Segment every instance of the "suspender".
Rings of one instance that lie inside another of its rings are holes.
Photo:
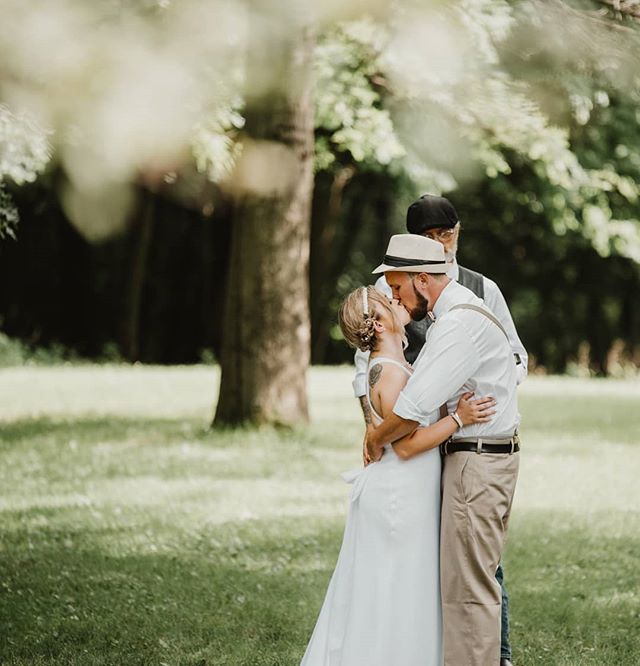
[[[471,304],[459,304],[452,307],[449,311],[457,309],[468,309],[473,310],[482,314],[492,321],[503,333],[509,342],[508,334],[498,319],[487,309]],[[522,360],[519,354],[515,353],[514,354],[516,365],[522,365]]]
[[[454,310],[465,309],[472,310],[482,314],[493,322],[502,332],[508,340],[508,335],[502,324],[500,322],[490,311],[485,308],[472,304],[459,304],[450,308],[449,312]]]
[[[450,308],[449,312],[456,310],[466,309],[475,311],[483,315],[493,322],[503,333],[509,343],[509,339],[505,329],[498,319],[487,309],[473,304],[457,304]],[[440,407],[440,418],[445,418],[448,414],[446,402]],[[520,364],[521,362],[519,355],[515,354],[516,360],[516,364]]]
[[[428,329],[432,322],[427,316],[423,319],[418,321],[411,321],[405,328],[408,341],[408,347],[403,351],[406,359],[411,365],[415,362],[425,341],[425,336]],[[462,266],[458,266],[458,283],[469,289],[482,300],[485,296],[484,277],[483,275]]]

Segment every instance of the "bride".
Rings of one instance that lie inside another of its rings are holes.
[[[440,459],[438,444],[449,438],[459,427],[456,417],[465,425],[490,420],[493,398],[471,401],[471,394],[465,394],[458,404],[455,416],[448,416],[419,429],[392,445],[388,443],[380,461],[368,464],[363,469],[345,474],[345,480],[353,484],[350,507],[339,557],[314,630],[300,666],[442,666],[442,629],[439,581]],[[347,296],[339,311],[339,323],[345,339],[353,346],[371,352],[368,370],[367,397],[377,425],[391,411],[412,370],[403,357],[404,327],[411,317],[401,305],[370,286],[359,288]]]

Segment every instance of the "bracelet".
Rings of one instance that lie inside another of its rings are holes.
[[[458,426],[459,429],[463,428],[463,423],[460,417],[457,412],[456,410],[454,413],[450,414],[450,415],[454,420]]]

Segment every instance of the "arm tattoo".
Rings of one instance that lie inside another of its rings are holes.
[[[372,413],[366,396],[361,396],[359,399],[363,414],[366,426],[371,425],[373,422],[372,417]]]
[[[370,370],[369,377],[369,385],[370,389],[374,389],[373,388],[379,379],[382,373],[382,365],[376,365]]]

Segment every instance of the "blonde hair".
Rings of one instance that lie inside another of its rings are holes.
[[[403,344],[406,340],[404,330],[393,309],[387,297],[373,286],[358,288],[346,296],[339,310],[339,324],[343,335],[348,344],[363,351],[374,351],[378,342],[378,335],[374,327],[374,321],[380,320],[382,313],[386,313],[393,323],[391,332],[401,334],[403,338]],[[364,310],[365,303],[368,303],[368,314]]]

